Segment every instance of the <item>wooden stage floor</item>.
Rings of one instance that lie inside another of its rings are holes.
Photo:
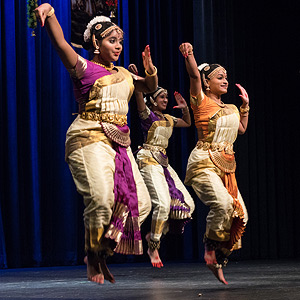
[[[197,299],[206,300],[210,299],[219,300],[262,300],[266,299],[295,300],[300,300],[300,261],[267,261],[250,261],[230,262],[224,270],[225,276],[230,285],[226,286],[217,281],[203,263],[165,263],[165,267],[161,269],[155,269],[145,263],[121,264],[113,264],[109,265],[111,271],[114,275],[116,280],[115,285],[107,282],[103,285],[98,285],[86,280],[86,271],[84,266],[43,268],[17,269],[0,270],[0,299],[18,300],[23,299],[65,299],[72,300],[78,299],[97,300],[101,299],[110,300],[181,300]]]

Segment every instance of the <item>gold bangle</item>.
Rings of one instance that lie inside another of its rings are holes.
[[[248,106],[245,108],[244,109],[241,105],[240,110],[240,112],[241,114],[248,113],[250,109],[250,107]]]
[[[154,65],[153,68],[154,66],[154,73],[150,74],[149,74],[147,70],[145,68],[145,72],[146,76],[150,77],[158,75],[157,74],[157,69]]]
[[[189,107],[187,106],[181,109],[183,115],[184,114],[189,112]]]
[[[48,13],[46,18],[48,18],[52,16],[55,12],[54,8],[52,6],[50,10]]]

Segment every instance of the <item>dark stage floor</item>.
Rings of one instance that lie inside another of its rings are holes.
[[[219,283],[203,263],[166,263],[164,269],[154,269],[148,264],[141,263],[110,265],[111,270],[115,277],[117,283],[113,284],[106,282],[102,286],[86,281],[85,266],[73,267],[41,268],[27,269],[0,270],[0,299],[84,299],[91,300],[95,299],[116,300],[160,300],[197,299],[206,300],[210,299],[223,300],[267,299],[294,300],[300,300],[300,261],[260,261],[248,262],[242,261],[238,263],[231,261],[224,271],[229,284],[228,286]]]

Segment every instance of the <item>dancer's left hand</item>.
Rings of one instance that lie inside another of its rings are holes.
[[[240,96],[243,102],[242,106],[244,106],[245,107],[249,105],[249,99],[248,95],[246,91],[240,84],[236,84],[236,85],[239,89],[241,93],[239,96]]]
[[[177,108],[182,109],[187,107],[187,104],[185,100],[179,92],[175,91],[174,94],[175,99],[177,103],[177,106],[172,107],[174,108]]]

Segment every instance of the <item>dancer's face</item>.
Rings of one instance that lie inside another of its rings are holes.
[[[100,55],[101,59],[105,62],[109,62],[116,61],[118,60],[123,48],[123,34],[115,30],[113,30],[111,34],[103,39],[101,42],[100,49]]]
[[[222,71],[219,71],[212,79],[208,80],[208,84],[210,88],[210,92],[216,95],[220,95],[225,94],[227,93],[228,85],[227,74]]]
[[[155,98],[155,102],[157,103],[156,109],[160,111],[162,111],[166,109],[167,108],[168,100],[168,94],[166,92],[162,92]]]

